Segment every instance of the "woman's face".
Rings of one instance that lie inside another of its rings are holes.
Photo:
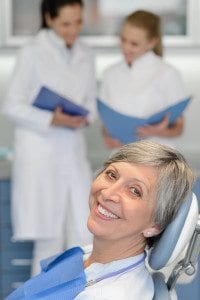
[[[149,39],[146,30],[132,25],[128,23],[125,23],[121,34],[121,48],[125,59],[127,63],[127,64],[131,65],[132,62],[139,57],[151,49],[153,49],[156,43],[156,39]]]
[[[62,38],[66,43],[67,46],[71,47],[74,43],[81,30],[82,26],[82,8],[80,5],[76,4],[74,5],[67,5],[60,8],[58,16],[52,19],[49,15],[46,16],[46,20],[49,27],[54,30],[56,34]]]
[[[137,164],[132,164],[124,162],[118,162],[112,164],[103,171],[94,181],[92,185],[89,202],[91,212],[88,221],[88,229],[97,237],[109,240],[121,240],[133,242],[139,238],[148,236],[149,232],[153,235],[159,233],[153,221],[153,218],[155,206],[158,174],[156,169],[150,166],[146,166]]]

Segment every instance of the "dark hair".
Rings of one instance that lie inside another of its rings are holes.
[[[139,28],[145,29],[150,39],[155,38],[157,38],[157,42],[156,45],[153,50],[157,55],[162,56],[163,50],[162,44],[161,25],[161,20],[159,16],[151,12],[143,10],[138,10],[127,16],[125,20],[125,24],[128,23]]]
[[[77,4],[81,6],[82,8],[84,5],[84,4],[82,0],[42,0],[41,5],[41,28],[48,28],[48,24],[47,26],[45,15],[48,14],[49,14],[51,18],[53,18],[57,17],[59,13],[59,9],[64,6],[72,6]]]

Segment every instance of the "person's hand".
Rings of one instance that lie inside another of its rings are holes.
[[[74,129],[86,126],[87,124],[87,119],[86,117],[78,116],[72,116],[68,114],[62,112],[62,108],[61,107],[57,107],[54,112],[52,120],[51,125],[56,126],[62,126]]]
[[[103,130],[103,136],[104,144],[105,144],[107,148],[118,148],[122,146],[123,144],[119,141],[118,140],[111,137],[108,132],[104,127]]]
[[[166,115],[161,122],[153,125],[147,125],[140,127],[137,128],[137,135],[139,138],[143,138],[153,136],[165,136],[165,133],[169,126],[169,117],[170,116]]]

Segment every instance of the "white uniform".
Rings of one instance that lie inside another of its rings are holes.
[[[152,278],[145,266],[145,262],[140,264],[136,268],[124,273],[108,278],[88,287],[75,298],[77,300],[131,300],[133,299],[136,300],[146,299],[144,300],[152,300],[154,293],[154,286]],[[111,262],[106,264],[96,263],[91,264],[85,271],[87,282],[100,277],[127,267],[135,263],[144,255],[142,254],[124,259]]]
[[[79,244],[85,244],[91,241],[89,232],[86,227],[86,221],[88,214],[88,196],[91,179],[90,167],[88,163],[83,129],[72,129],[49,126],[52,119],[52,112],[42,110],[32,106],[35,97],[42,86],[46,86],[60,94],[70,98],[89,109],[90,113],[89,120],[93,119],[95,115],[95,106],[96,88],[92,53],[88,48],[77,41],[71,50],[67,49],[64,42],[50,30],[41,30],[29,45],[25,46],[21,51],[4,107],[4,112],[14,121],[16,128],[14,146],[15,146],[12,189],[12,217],[14,233],[14,238],[18,240],[33,239],[47,239],[58,238],[63,235],[64,222],[67,222],[67,229],[65,233],[68,241],[65,246],[69,247]]]
[[[164,62],[162,58],[156,55],[151,50],[139,58],[129,67],[125,61],[117,63],[116,65],[112,66],[106,70],[103,77],[100,95],[101,100],[120,113],[137,117],[146,118],[159,111],[182,100],[188,96],[186,93],[183,83],[177,70],[170,65]],[[154,140],[172,145],[172,138],[154,138]]]

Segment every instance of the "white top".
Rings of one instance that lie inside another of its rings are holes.
[[[150,51],[146,53],[134,62],[130,68],[124,60],[107,69],[104,74],[100,94],[100,99],[117,111],[123,114],[144,118],[146,118],[159,111],[182,100],[188,96],[186,92],[181,78],[179,73],[175,68],[168,64],[160,57]]]
[[[77,300],[139,300],[143,299],[148,300],[152,299],[154,294],[154,287],[153,282],[151,276],[147,270],[145,266],[145,261],[137,267],[123,274],[118,275],[101,281],[93,285],[88,287],[75,298]],[[111,272],[117,271],[122,268],[126,267],[140,260],[143,254],[141,254],[136,256],[125,259],[114,261],[110,263],[105,264],[97,263],[92,264],[87,268],[85,270],[87,281],[90,281],[91,279],[95,279]]]

